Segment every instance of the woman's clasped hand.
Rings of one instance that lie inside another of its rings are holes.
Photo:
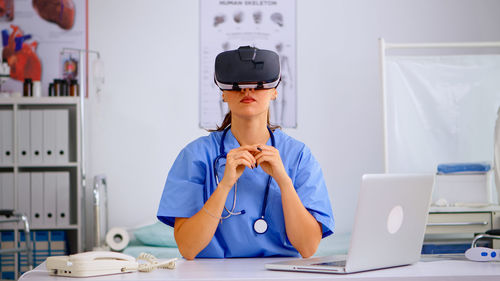
[[[265,172],[276,180],[287,176],[279,151],[275,147],[262,144],[258,144],[254,145],[246,145],[230,150],[226,157],[226,165],[223,178],[220,183],[227,187],[232,187],[243,173],[245,168],[254,169],[260,166],[264,172]]]

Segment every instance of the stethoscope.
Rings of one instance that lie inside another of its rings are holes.
[[[268,224],[265,218],[265,212],[267,204],[268,195],[270,187],[272,177],[270,175],[267,182],[267,184],[260,218],[256,219],[253,225],[254,231],[258,234],[262,234],[266,232],[268,228]],[[217,169],[218,163],[221,158],[226,158],[227,154],[225,152],[224,141],[227,133],[230,128],[230,126],[224,130],[221,138],[220,153],[216,158],[214,162],[213,168],[217,186],[219,185],[219,179]],[[232,207],[230,211],[224,204],[224,208],[229,215],[221,216],[221,219],[226,219],[232,216],[245,214],[245,209],[238,212],[234,211],[236,203],[237,193],[237,181],[235,185]],[[268,126],[268,130],[270,134],[271,142],[272,146],[275,147],[275,139],[272,131]]]

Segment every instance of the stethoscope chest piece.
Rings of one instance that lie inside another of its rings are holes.
[[[255,221],[253,227],[254,227],[254,231],[258,234],[262,234],[266,232],[268,228],[268,225],[265,219],[264,218],[260,218],[256,220]]]

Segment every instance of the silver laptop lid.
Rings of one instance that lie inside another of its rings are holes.
[[[353,272],[409,264],[419,261],[422,246],[431,198],[434,176],[430,174],[424,175],[398,174],[370,174],[363,176],[361,188],[359,194],[356,214],[346,266],[346,272]]]

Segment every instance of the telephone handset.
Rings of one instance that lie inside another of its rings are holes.
[[[86,252],[69,256],[71,260],[76,261],[83,261],[81,262],[88,261],[103,260],[112,261],[116,260],[121,261],[130,261],[135,262],[135,258],[131,256],[121,253],[117,252],[105,251],[92,251],[90,252]]]
[[[121,253],[106,251],[92,251],[66,256],[58,256],[48,257],[46,261],[46,266],[51,275],[75,277],[85,277],[123,273],[138,271],[151,271],[156,268],[165,268],[174,269],[176,259],[173,259],[161,262],[151,255],[143,253],[136,259],[131,256]],[[143,261],[147,263],[138,262]]]

